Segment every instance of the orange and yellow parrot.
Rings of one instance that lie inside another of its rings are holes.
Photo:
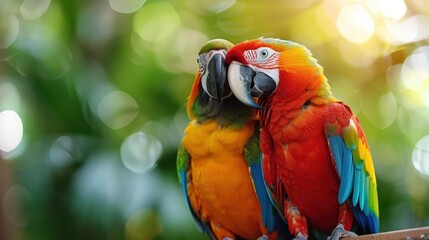
[[[208,234],[211,239],[275,239],[281,236],[277,231],[283,223],[283,230],[287,229],[285,222],[271,203],[263,178],[259,146],[259,123],[254,109],[243,104],[233,96],[226,80],[227,68],[225,57],[227,52],[233,45],[226,40],[216,39],[210,41],[201,48],[197,61],[199,66],[187,105],[187,111],[191,121],[185,130],[185,134],[179,147],[177,159],[177,170],[183,193],[199,230]],[[287,231],[284,236],[289,236]]]
[[[329,240],[356,235],[352,230],[361,233],[375,233],[379,231],[379,215],[376,178],[372,159],[368,144],[361,126],[357,118],[346,104],[333,97],[322,68],[305,47],[294,42],[268,38],[261,38],[253,40],[245,41],[236,45],[228,51],[226,60],[228,65],[228,79],[231,90],[238,99],[245,104],[259,109],[261,129],[260,138],[262,155],[263,174],[273,202],[285,217],[289,225],[290,232],[299,239],[306,239],[309,235],[309,228],[330,235]]]

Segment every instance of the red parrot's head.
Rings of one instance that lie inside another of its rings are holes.
[[[263,99],[272,97],[274,101],[282,102],[296,100],[301,104],[317,96],[330,95],[329,87],[326,79],[323,74],[323,69],[312,56],[308,49],[301,45],[290,41],[268,38],[260,38],[252,40],[241,42],[230,49],[227,55],[226,60],[229,65],[228,74],[228,80],[232,91],[237,98],[243,103],[257,108],[261,108],[252,97]]]

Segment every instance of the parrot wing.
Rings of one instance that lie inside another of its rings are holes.
[[[360,225],[366,233],[374,233],[379,231],[379,221],[378,202],[376,178],[372,158],[366,138],[358,120],[347,106],[339,101],[328,105],[328,112],[326,116],[325,132],[330,150],[333,164],[337,171],[340,181],[338,197],[339,204],[343,204],[346,200],[350,200],[355,217]]]
[[[289,229],[287,223],[282,216],[276,206],[274,206],[270,192],[266,185],[262,169],[262,154],[260,150],[259,143],[259,130],[260,132],[259,123],[255,128],[253,136],[249,139],[244,147],[244,155],[247,163],[249,167],[252,180],[258,200],[260,204],[262,213],[262,220],[264,225],[267,229],[270,234],[275,230],[277,230],[280,239],[287,236],[287,237],[291,236],[288,230]]]
[[[179,180],[183,194],[184,194],[185,200],[191,212],[193,218],[198,230],[202,233],[204,232],[208,234],[210,239],[217,239],[208,224],[201,219],[197,214],[192,206],[189,198],[187,184],[188,186],[188,171],[190,167],[191,157],[185,148],[184,144],[180,144],[178,150],[177,159],[176,164],[177,162],[177,171]]]

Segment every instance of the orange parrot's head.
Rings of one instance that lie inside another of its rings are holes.
[[[228,80],[232,91],[237,98],[246,105],[261,108],[254,100],[255,97],[260,99],[259,103],[267,103],[266,99],[270,97],[272,101],[283,102],[281,103],[294,101],[301,104],[315,97],[330,97],[330,91],[326,79],[323,74],[323,69],[312,56],[309,50],[302,45],[290,41],[268,38],[261,38],[242,42],[236,45],[228,52],[226,60],[229,65],[228,72]]]
[[[220,112],[222,99],[232,95],[227,82],[227,65],[225,60],[227,52],[233,45],[233,44],[226,40],[222,39],[214,39],[207,42],[201,49],[198,54],[197,61],[199,69],[198,69],[192,89],[189,97],[187,106],[188,114],[191,118],[201,119],[214,117]]]

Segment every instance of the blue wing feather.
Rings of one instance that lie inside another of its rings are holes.
[[[367,215],[362,211],[360,210],[358,206],[354,206],[356,207],[352,207],[353,212],[355,217],[359,224],[359,225],[363,227],[363,231],[366,233],[375,233],[379,232],[379,223],[378,218],[373,214],[375,213],[370,213]]]
[[[341,204],[345,202],[350,195],[352,191],[353,182],[355,169],[354,170],[352,155],[350,151],[346,150],[345,145],[343,141],[341,141],[342,143],[343,157],[342,162],[343,160],[342,180],[340,186],[339,192],[340,192],[339,196],[341,196],[340,203]]]
[[[378,212],[378,207],[374,201],[377,201],[377,195],[375,187],[371,182],[376,180],[370,178],[364,167],[364,162],[367,158],[369,153],[365,146],[356,144],[359,140],[356,125],[360,124],[356,120],[352,118],[352,113],[346,106],[337,104],[334,106],[339,113],[344,114],[344,110],[350,114],[350,125],[347,129],[341,128],[338,122],[333,122],[325,125],[325,133],[333,160],[332,162],[337,170],[338,175],[340,179],[340,183],[338,195],[338,202],[342,204],[349,199],[355,217],[358,223],[363,229],[365,233],[374,233],[379,231]],[[347,145],[343,135],[345,129],[347,136]],[[357,132],[352,134],[353,129]],[[338,116],[344,117],[343,114]]]
[[[287,223],[278,207],[279,207],[274,200],[272,194],[267,185],[264,178],[264,174],[262,169],[263,155],[260,150],[260,128],[258,124],[254,127],[254,133],[251,138],[249,138],[243,150],[245,159],[250,171],[250,177],[251,177],[257,198],[261,207],[262,223],[269,233],[276,231],[278,235],[278,239],[292,239]]]
[[[263,174],[262,167],[262,153],[260,156],[261,161],[254,161],[249,165],[250,171],[254,186],[257,197],[261,207],[262,215],[262,220],[264,225],[267,229],[269,233],[271,233],[276,230],[278,234],[278,239],[291,239],[292,235],[290,234],[287,222],[279,212],[275,206],[270,196],[269,191],[266,185]]]
[[[256,161],[250,165],[250,169],[251,175],[256,193],[261,207],[262,213],[262,220],[264,225],[271,234],[275,229],[275,221],[273,213],[273,207],[270,199],[267,192],[263,178],[262,169],[260,161]]]
[[[359,199],[359,196],[361,184],[360,180],[362,177],[362,170],[357,169],[356,173],[355,171],[354,188],[352,201],[352,205],[355,206],[357,203]]]
[[[367,179],[368,181],[367,177],[364,176],[363,181],[361,181],[361,187],[360,191],[359,206],[361,211],[363,211],[364,207],[364,204],[367,199],[366,200],[365,191],[365,187],[366,189],[365,185],[367,184]]]
[[[350,194],[352,189],[353,179],[354,174],[353,163],[351,151],[347,150],[343,140],[338,134],[333,136],[329,136],[328,139],[332,154],[333,154],[337,169],[341,180],[339,189],[338,200],[340,204],[344,203],[348,198]]]
[[[342,173],[342,167],[343,163],[341,162],[341,158],[342,159],[340,155],[342,151],[341,146],[342,138],[341,140],[340,136],[331,136],[327,139],[329,140],[329,145],[331,148],[332,154],[334,155],[334,159],[336,164],[337,171],[341,179]]]
[[[366,176],[361,169],[354,164],[352,151],[347,148],[342,137],[339,135],[327,136],[332,155],[335,159],[335,163],[340,177],[340,184],[338,196],[338,200],[340,204],[344,203],[348,199],[351,201],[354,214],[358,222],[363,228],[366,233],[373,233],[379,230],[377,217],[373,213],[369,211],[369,176]]]

